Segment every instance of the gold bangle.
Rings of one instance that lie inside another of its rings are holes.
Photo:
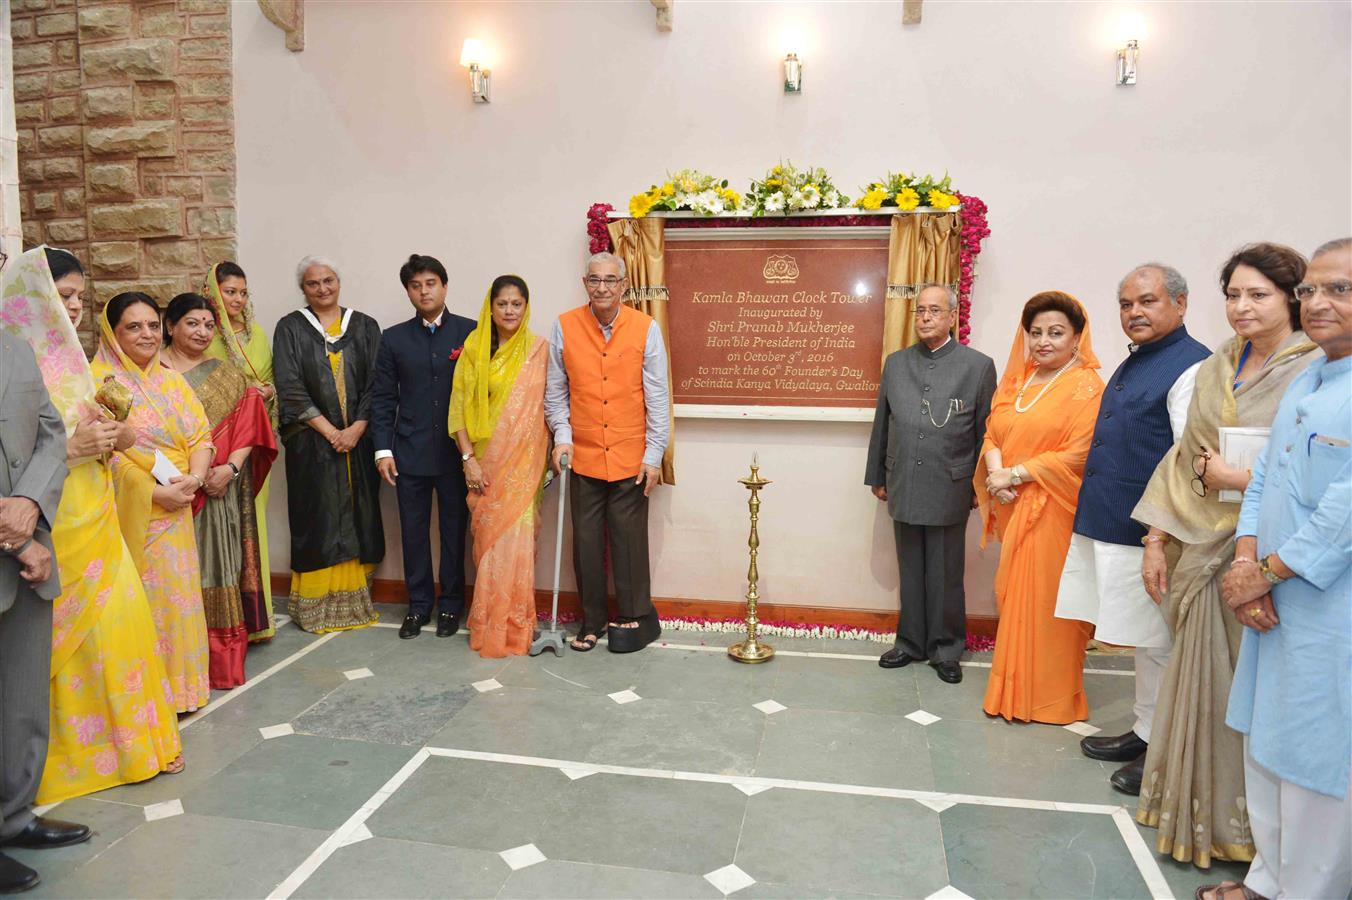
[[[1159,544],[1168,543],[1169,539],[1169,535],[1160,535],[1147,533],[1142,539],[1142,544],[1146,545],[1158,543]]]

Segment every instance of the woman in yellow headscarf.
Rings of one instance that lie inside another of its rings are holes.
[[[74,328],[83,313],[84,272],[78,261],[68,252],[39,246],[24,253],[6,268],[0,298],[0,328],[28,342],[36,355],[48,393],[66,425],[68,474],[52,530],[62,591],[53,604],[49,742],[37,803],[50,804],[184,769],[170,683],[156,650],[157,634],[137,567],[120,531],[112,481],[106,462],[110,451],[127,448],[133,435],[99,407],[108,390],[98,392]]]
[[[256,387],[264,399],[275,431],[277,423],[277,406],[271,343],[255,316],[244,271],[236,262],[224,261],[211,267],[202,293],[213,306],[219,326],[206,354],[211,357],[231,362],[246,375],[251,386]],[[269,640],[274,634],[273,613],[267,526],[267,511],[270,477],[257,490],[255,502],[264,615],[257,623],[246,614],[249,642]]]
[[[534,562],[540,497],[548,462],[549,434],[544,421],[543,406],[548,353],[546,341],[529,331],[529,290],[524,280],[512,274],[496,277],[484,301],[476,330],[469,335],[455,371],[447,425],[463,454],[473,454],[464,464],[477,574],[469,620],[470,646],[486,658],[526,654],[532,642],[536,619],[534,600]]]
[[[177,371],[160,364],[162,335],[159,306],[145,293],[127,292],[111,298],[100,317],[101,343],[90,370],[99,384],[111,376],[131,391],[132,403],[127,421],[136,431],[135,445],[111,454],[111,462],[120,522],[132,556],[136,558],[159,637],[157,648],[168,675],[177,712],[190,712],[208,704],[210,698],[208,642],[199,559],[192,512],[193,499],[203,489],[215,451],[208,417],[188,382]]]

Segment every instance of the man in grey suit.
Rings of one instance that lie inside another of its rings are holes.
[[[882,668],[898,668],[926,658],[943,681],[956,684],[963,679],[959,659],[965,648],[965,529],[974,499],[972,479],[997,383],[992,359],[957,342],[952,335],[958,312],[954,290],[944,285],[923,285],[917,295],[915,313],[918,342],[886,358],[869,449],[865,481],[879,500],[887,502],[894,525],[900,575],[901,601],[896,644],[878,660]]]
[[[52,602],[60,592],[60,581],[50,535],[67,472],[65,427],[48,394],[30,345],[6,332],[0,332],[0,845],[39,848],[63,846],[89,839],[88,827],[39,817],[31,811],[46,761],[49,732],[49,693],[52,634]],[[0,852],[0,893],[11,893],[34,887],[40,881],[37,872]]]

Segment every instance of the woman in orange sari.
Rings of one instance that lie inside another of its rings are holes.
[[[530,649],[535,627],[534,568],[539,502],[548,460],[549,434],[544,422],[543,403],[548,353],[546,341],[527,330],[529,288],[519,276],[504,275],[494,279],[481,311],[477,328],[469,335],[455,372],[448,419],[449,429],[464,456],[477,577],[468,622],[470,646],[484,657],[523,655]]]
[[[999,619],[992,669],[983,706],[987,715],[1064,725],[1087,717],[1088,709],[1081,679],[1086,646],[1091,630],[1089,624],[1054,617],[1060,575],[1071,537],[1079,489],[1103,390],[1084,309],[1075,298],[1060,292],[1042,292],[1026,303],[1001,383],[996,392],[974,481],[984,524],[982,546],[993,535],[1002,543],[995,587]]]

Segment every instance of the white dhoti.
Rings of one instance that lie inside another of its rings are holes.
[[[1136,700],[1134,706],[1136,721],[1132,729],[1142,740],[1149,742],[1157,694],[1172,646],[1172,638],[1162,610],[1146,593],[1141,575],[1144,548],[1107,543],[1073,534],[1060,581],[1055,617],[1089,622],[1095,625],[1095,638],[1105,643],[1136,648]]]
[[[1271,900],[1323,900],[1345,900],[1352,891],[1352,797],[1335,798],[1284,781],[1254,761],[1245,738],[1245,783],[1246,801],[1256,852],[1244,884],[1251,890]]]

